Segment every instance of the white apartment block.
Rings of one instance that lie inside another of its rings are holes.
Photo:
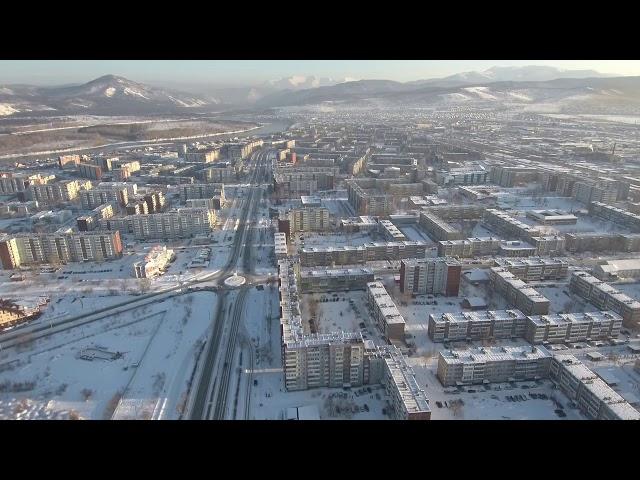
[[[592,371],[583,364],[573,355],[555,355],[550,365],[550,377],[559,387],[568,398],[575,402],[583,413],[590,419],[607,420],[640,420],[640,413]]]
[[[548,259],[537,257],[530,257],[526,259],[495,259],[495,265],[505,269],[514,275],[519,279],[525,281],[536,281],[554,279],[552,280],[562,279],[566,277],[568,273],[568,262],[561,259]]]
[[[570,291],[589,301],[598,308],[605,310],[611,310],[622,316],[624,325],[631,327],[637,326],[640,322],[640,302],[619,291],[610,285],[583,271],[572,272],[569,287]]]
[[[140,239],[163,239],[186,238],[201,234],[208,234],[215,228],[216,216],[215,211],[201,208],[182,208],[175,211],[163,213],[137,215],[131,216],[131,222],[135,238]]]
[[[527,318],[520,310],[510,310],[461,312],[454,312],[444,313],[440,316],[429,314],[428,335],[435,342],[441,342],[465,340],[501,339],[523,338],[527,330]]]
[[[288,255],[287,242],[287,235],[282,232],[275,232],[274,235],[274,243],[276,259],[284,258]]]
[[[290,222],[290,227],[291,233],[302,231],[323,231],[329,229],[329,210],[326,208],[309,207],[307,208],[294,209],[288,212],[288,218]]]
[[[0,241],[0,258],[4,269],[14,269],[24,265],[30,265],[46,263],[63,263],[85,261],[101,261],[119,258],[122,253],[122,246],[119,232],[72,232],[68,230],[60,230],[52,234],[22,234],[3,237]]]
[[[531,346],[521,347],[475,347],[465,350],[455,350],[439,352],[437,376],[444,387],[461,384],[499,383],[510,381],[522,381],[548,378],[551,361],[551,356],[547,350],[542,347]]]
[[[127,205],[129,199],[127,189],[124,187],[113,187],[109,188],[99,186],[89,190],[84,190],[80,192],[80,199],[82,208],[88,210],[93,209],[101,205],[109,203],[114,203],[123,207]]]
[[[545,315],[528,317],[526,340],[533,344],[546,343],[568,343],[584,341],[618,338],[623,320],[621,316],[612,311],[597,311],[594,312]]]
[[[390,340],[404,340],[405,330],[405,319],[400,313],[395,303],[381,282],[375,281],[367,284],[367,297],[374,319],[383,335]]]

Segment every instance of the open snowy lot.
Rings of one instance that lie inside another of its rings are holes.
[[[99,419],[112,418],[178,418],[184,405],[193,369],[207,330],[211,324],[217,297],[208,292],[198,292],[163,300],[48,336],[0,353],[0,418],[59,418],[66,417]]]

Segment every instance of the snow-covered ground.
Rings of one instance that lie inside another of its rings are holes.
[[[26,410],[38,411],[44,418],[56,417],[56,412],[72,412],[73,416],[96,419],[110,418],[114,413],[117,418],[178,418],[185,399],[191,375],[199,349],[212,320],[212,312],[216,304],[216,296],[208,292],[198,292],[160,301],[81,326],[0,353],[0,412],[3,405],[14,405],[27,399],[30,403]],[[86,360],[78,358],[79,352],[91,347],[122,355],[113,360]],[[18,413],[4,410],[3,418],[16,418]]]

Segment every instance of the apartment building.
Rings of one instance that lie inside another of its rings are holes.
[[[599,232],[587,232],[585,233],[569,233],[565,234],[565,247],[568,252],[575,253],[579,253],[588,251],[592,252],[613,251],[619,248],[620,234]]]
[[[446,240],[438,242],[438,257],[446,257],[470,258],[497,254],[502,240],[491,237],[474,237],[461,240]]]
[[[22,234],[7,236],[0,239],[0,259],[4,269],[14,269],[24,265],[31,265],[47,263],[63,263],[85,261],[101,261],[119,258],[122,254],[122,243],[118,232],[74,232],[62,229],[52,234]]]
[[[24,192],[29,181],[29,177],[25,175],[4,172],[0,174],[0,195],[11,195],[20,192]]]
[[[401,242],[373,242],[358,246],[326,247],[309,247],[301,249],[300,254],[300,260],[303,266],[343,265],[364,263],[368,261],[391,260],[400,260],[406,258],[424,258],[426,253],[426,246],[425,242],[419,241],[405,241]]]
[[[317,269],[301,269],[299,282],[302,292],[320,292],[339,291],[362,290],[367,289],[367,284],[374,281],[374,273],[373,269],[362,267],[357,268]]]
[[[324,231],[329,229],[329,209],[322,207],[306,207],[291,210],[288,212],[287,217],[289,221],[290,230],[289,234],[301,231],[307,232],[312,231]]]
[[[521,311],[527,315],[546,315],[549,311],[550,301],[534,289],[505,269],[500,267],[492,267],[489,272],[489,276],[491,287],[500,294],[515,308]]]
[[[134,269],[134,274],[136,278],[152,278],[162,273],[172,261],[176,258],[174,250],[169,249],[165,246],[159,246],[159,245],[152,248],[142,261],[135,262],[133,265]]]
[[[125,207],[125,211],[127,215],[136,215],[152,213],[148,209],[148,203],[143,199],[138,199],[129,202]],[[190,207],[193,207],[193,205],[186,205]]]
[[[629,228],[637,232],[640,228],[640,215],[635,214],[630,212],[602,202],[594,201],[589,204],[589,211],[590,215],[599,217]]]
[[[222,208],[226,203],[224,184],[220,183],[213,183],[197,184],[188,184],[180,185],[179,190],[181,199],[185,201],[193,199],[208,199],[212,198],[217,201],[218,205],[216,209]]]
[[[304,334],[298,295],[297,274],[298,264],[283,258],[278,263],[280,310],[280,320],[285,387],[289,391],[304,390],[309,388],[359,386],[364,384],[364,342],[360,333],[337,332],[325,334]]]
[[[428,324],[428,335],[435,342],[443,342],[464,340],[504,339],[521,338],[525,336],[527,325],[527,318],[520,310],[508,310],[492,311],[484,310],[469,312],[452,312],[439,315],[430,314]]]
[[[459,205],[442,205],[424,208],[423,211],[433,214],[445,220],[470,220],[481,219],[486,208],[484,206],[475,204],[461,204]]]
[[[375,182],[361,180],[361,181],[352,180],[347,182],[348,201],[358,215],[382,216],[383,217],[389,215],[393,210],[393,196],[375,188]]]
[[[546,343],[569,343],[592,340],[618,338],[622,324],[622,317],[612,311],[595,311],[597,312],[556,314],[537,316],[530,316],[527,323],[526,340],[533,344]]]
[[[620,395],[612,389],[600,378],[573,355],[553,355],[549,371],[549,376],[568,398],[577,404],[581,411],[590,419],[607,420],[640,420],[640,413],[634,408]]]
[[[500,256],[513,258],[514,257],[523,257],[536,256],[537,248],[525,242],[518,240],[514,240],[512,241],[501,241],[499,246],[498,253]]]
[[[28,199],[37,201],[40,205],[52,205],[75,200],[80,192],[80,183],[76,180],[64,180],[64,181],[42,184],[32,184],[28,186],[25,192]]]
[[[97,187],[89,190],[84,190],[80,192],[80,201],[83,209],[93,209],[101,205],[109,203],[115,203],[125,208],[129,201],[128,191],[126,187],[113,187],[100,184]]]
[[[486,209],[483,216],[483,222],[493,230],[506,236],[512,236],[525,241],[531,241],[532,237],[541,237],[541,231],[514,218],[506,212],[495,209]]]
[[[591,202],[595,201],[609,204],[611,203],[615,203],[618,194],[617,190],[608,185],[602,185],[590,181],[588,182],[575,182],[572,189],[572,195],[576,200],[588,205]]]
[[[345,218],[341,219],[340,225],[342,230],[347,233],[364,232],[368,232],[379,229],[378,223],[374,217],[368,216],[358,216],[360,217]]]
[[[285,258],[288,254],[287,241],[287,237],[286,233],[280,232],[276,232],[274,235],[274,243],[276,259],[280,259]]]
[[[219,160],[221,156],[221,148],[214,148],[212,149],[197,149],[184,152],[184,157],[187,162],[191,162],[208,163],[215,162]]]
[[[216,220],[216,215],[214,210],[210,210],[197,208],[180,208],[176,210],[164,213],[160,213],[130,216],[134,237],[140,239],[163,239],[186,238],[201,234],[208,234],[214,229]]]
[[[128,182],[100,182],[95,188],[102,190],[108,189],[119,191],[124,188],[127,192],[127,197],[132,198],[136,197],[138,193],[137,184]]]
[[[558,235],[547,235],[545,236],[534,236],[529,238],[528,240],[536,250],[535,249],[536,255],[542,256],[545,255],[555,255],[562,254],[565,249],[565,240],[564,236]]]
[[[400,291],[409,294],[440,294],[446,296],[457,296],[459,291],[461,270],[461,264],[453,258],[441,257],[436,258],[406,259],[401,260],[400,273]]]
[[[440,170],[436,171],[436,180],[438,184],[447,186],[454,185],[467,185],[484,184],[488,181],[490,173],[484,166],[478,164],[476,165],[471,165],[458,168],[454,168],[447,170]]]
[[[444,387],[466,384],[498,383],[512,381],[524,381],[548,378],[552,358],[549,352],[542,347],[531,346],[521,347],[504,347],[473,347],[466,350],[455,350],[440,352],[438,359],[437,377]]]
[[[380,383],[385,387],[385,391],[390,398],[392,420],[431,420],[431,413],[429,402],[424,391],[417,382],[414,371],[400,352],[395,346],[388,346],[384,348],[378,348],[376,354],[369,357],[371,363],[379,358],[383,361],[382,376]]]
[[[379,227],[381,232],[388,241],[402,241],[407,240],[406,236],[389,220],[379,220]]]
[[[539,169],[535,167],[519,166],[511,166],[501,165],[491,167],[491,182],[504,187],[513,187],[517,185],[531,182],[537,180],[539,173]]]
[[[602,310],[611,310],[622,316],[624,325],[632,328],[637,326],[640,322],[640,302],[619,291],[610,285],[583,271],[572,272],[569,287],[570,291],[591,302],[593,305]]]
[[[419,224],[434,241],[461,240],[464,235],[458,230],[438,216],[428,211],[424,211],[420,213]]]
[[[215,166],[198,171],[198,178],[208,183],[235,183],[239,177],[239,173],[235,167],[229,163],[220,163]]]
[[[74,167],[81,162],[81,156],[77,154],[73,155],[66,155],[58,157],[58,164],[60,168],[67,168]]]
[[[404,341],[405,329],[405,319],[400,313],[392,299],[381,282],[371,282],[367,284],[367,299],[378,327],[385,337],[391,340],[397,340]]]
[[[103,169],[99,166],[91,164],[84,163],[80,163],[78,166],[78,173],[81,177],[94,180],[100,180],[103,175]]]
[[[524,259],[495,259],[495,265],[503,268],[510,272],[519,279],[525,281],[557,280],[565,278],[568,273],[568,262],[561,259],[547,259],[539,257],[531,257]]]

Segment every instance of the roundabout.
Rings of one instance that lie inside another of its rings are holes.
[[[245,277],[235,274],[225,279],[224,284],[229,287],[236,288],[242,286],[246,281]]]

